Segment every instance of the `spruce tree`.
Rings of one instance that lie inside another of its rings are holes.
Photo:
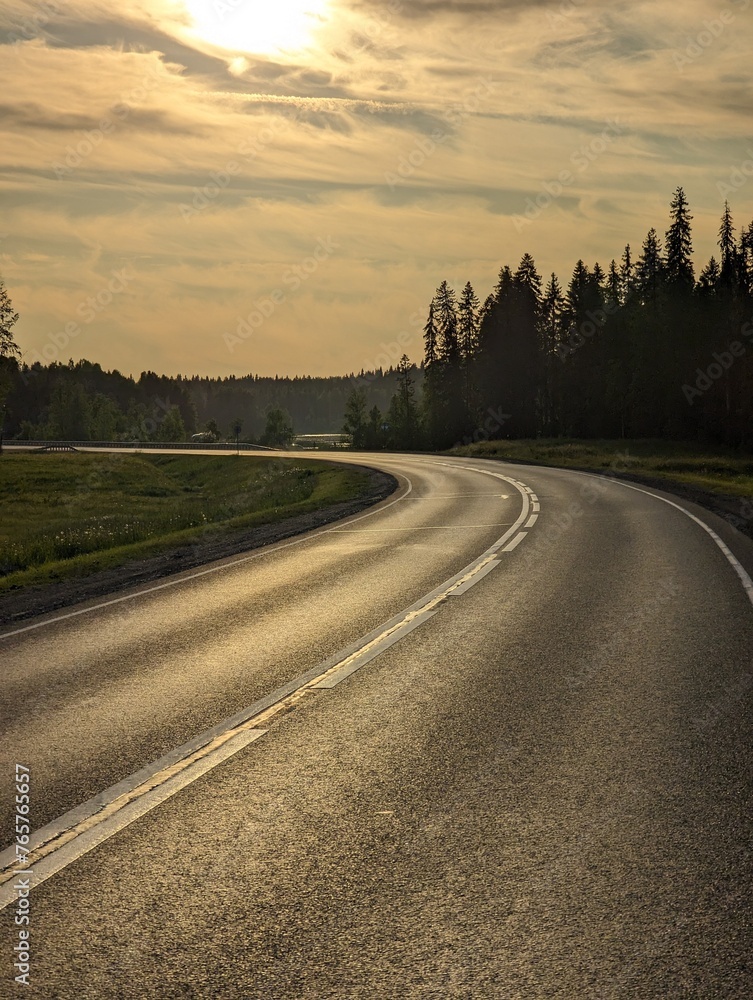
[[[695,282],[694,269],[692,259],[693,250],[691,221],[693,217],[690,213],[687,199],[682,187],[678,187],[675,192],[670,207],[671,224],[666,233],[664,267],[666,284],[671,291],[677,294],[688,295],[692,292]]]
[[[620,271],[621,284],[622,288],[621,297],[623,304],[631,298],[635,290],[634,263],[632,257],[631,247],[628,243],[624,249],[621,260]]]
[[[9,295],[2,279],[0,277],[0,358],[7,357],[20,357],[20,351],[13,338],[12,329],[19,319],[19,315],[14,309]]]
[[[650,302],[655,303],[659,294],[664,274],[661,245],[656,229],[652,227],[645,238],[642,248],[642,253],[636,265],[635,272],[636,287],[642,302],[646,303]]]
[[[478,407],[478,396],[475,378],[479,333],[479,300],[470,282],[467,282],[463,290],[459,305],[459,335],[462,367],[463,371],[464,403],[466,424],[470,427],[473,423]]]
[[[729,204],[726,200],[718,236],[718,245],[720,249],[720,285],[723,291],[733,292],[737,284],[737,267],[738,261],[734,227]]]

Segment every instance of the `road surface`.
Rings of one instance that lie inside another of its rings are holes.
[[[4,885],[0,886],[3,997],[425,998],[749,998],[752,994],[753,584],[753,545],[711,514],[662,494],[572,472],[435,456],[378,455],[369,461],[399,477],[400,491],[376,509],[306,536],[146,587],[0,630],[3,676],[2,717]],[[13,785],[15,763],[29,769],[33,892],[19,896]],[[30,986],[14,983],[14,947],[26,927]]]

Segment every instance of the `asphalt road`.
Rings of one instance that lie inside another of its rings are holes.
[[[373,462],[400,477],[401,492],[371,513],[112,604],[0,632],[2,667],[2,847],[13,844],[13,763],[29,765],[32,826],[37,830],[160,758],[251,705],[257,738],[89,851],[69,862],[30,893],[30,987],[13,983],[16,902],[2,911],[2,996],[68,997],[379,998],[749,998],[753,993],[753,808],[753,605],[743,583],[753,568],[753,544],[707,512],[682,504],[718,534],[730,557],[699,523],[649,492],[568,472],[464,459],[379,455]],[[297,688],[353,651],[371,630],[380,653],[334,687]],[[414,606],[420,625],[389,646],[379,627]],[[262,698],[279,689],[289,696],[285,710],[266,720]],[[439,586],[471,565],[478,571],[456,595]]]

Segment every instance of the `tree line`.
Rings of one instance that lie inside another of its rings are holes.
[[[726,202],[718,233],[719,254],[712,257],[696,277],[693,259],[692,217],[684,190],[678,186],[670,203],[668,228],[662,238],[656,228],[650,229],[637,255],[629,245],[607,267],[578,260],[565,289],[553,273],[545,283],[527,252],[516,268],[502,266],[495,286],[482,305],[469,282],[458,295],[444,280],[431,300],[424,330],[423,389],[419,406],[413,399],[408,371],[397,369],[402,388],[385,423],[392,446],[437,449],[485,438],[530,438],[541,436],[592,438],[655,438],[697,440],[750,448],[753,436],[753,221],[738,232]],[[350,397],[345,426],[353,429],[356,400]],[[370,421],[372,440],[376,421]]]
[[[238,437],[240,424],[243,440],[284,444],[296,433],[346,432],[356,448],[440,449],[485,438],[580,437],[685,439],[750,448],[753,442],[753,222],[738,230],[726,202],[718,231],[718,251],[696,275],[693,259],[692,215],[683,188],[675,189],[663,237],[652,227],[636,254],[629,244],[607,267],[578,260],[564,289],[554,273],[545,282],[528,252],[516,267],[502,266],[495,286],[482,304],[470,282],[458,293],[443,280],[432,297],[423,331],[424,357],[417,366],[405,354],[394,367],[340,377],[271,378],[254,375],[222,378],[166,376],[146,371],[137,379],[88,361],[25,365],[11,333],[18,317],[0,280],[0,404],[6,436],[24,439],[180,440],[199,432],[221,439]]]
[[[221,378],[168,376],[145,370],[137,379],[86,360],[25,365],[11,335],[11,324],[2,325],[2,295],[11,310],[9,295],[0,282],[0,337],[7,326],[7,338],[0,346],[0,406],[6,437],[24,440],[101,440],[182,441],[199,432],[214,440],[236,439],[236,424],[241,424],[240,440],[275,445],[288,444],[296,434],[339,432],[349,392],[356,385],[364,386],[371,404],[387,407],[398,378],[395,367],[331,378],[288,378],[251,375]]]

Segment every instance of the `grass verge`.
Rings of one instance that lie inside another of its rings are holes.
[[[713,493],[744,498],[753,497],[753,457],[724,449],[713,449],[691,443],[650,440],[610,440],[538,439],[534,440],[485,441],[452,449],[451,454],[474,456],[559,467],[632,474],[680,483]]]
[[[319,510],[359,497],[368,487],[368,475],[362,470],[305,460],[227,456],[139,455],[117,453],[97,454],[63,454],[5,453],[0,460],[0,594],[87,575],[190,545]]]

